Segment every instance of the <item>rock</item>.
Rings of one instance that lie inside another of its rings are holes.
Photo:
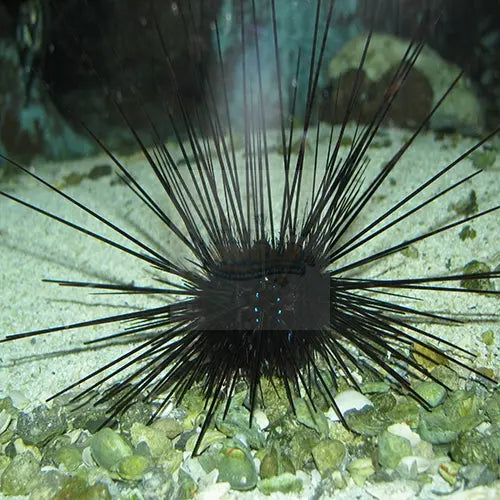
[[[411,479],[416,479],[418,475],[428,470],[432,464],[432,461],[428,459],[423,457],[413,456],[407,456],[402,458],[396,468],[396,470],[402,478]]]
[[[2,492],[6,495],[28,495],[36,484],[40,469],[39,463],[29,451],[21,454],[16,455],[5,469],[2,475],[0,484]]]
[[[26,444],[41,445],[45,443],[53,437],[64,433],[67,427],[67,423],[65,418],[59,408],[54,407],[50,409],[43,405],[37,407],[30,413],[20,413],[17,425],[17,432]]]
[[[497,466],[497,457],[492,441],[484,435],[476,431],[461,433],[452,444],[450,452],[452,459],[458,463],[465,465],[473,464],[488,465],[493,471]]]
[[[122,459],[131,456],[133,452],[132,448],[121,435],[109,428],[104,428],[97,432],[90,440],[90,447],[93,457],[97,464],[111,471]]]
[[[495,290],[495,285],[490,279],[486,278],[469,278],[465,279],[461,279],[460,286],[468,290],[476,290],[491,291]],[[463,271],[464,275],[470,274],[481,273],[486,273],[491,272],[491,268],[485,263],[475,260],[473,260],[464,266]]]
[[[96,500],[112,500],[107,486],[101,482],[97,482],[96,484],[90,486],[86,484],[85,480],[77,476],[75,476],[66,478],[61,489],[51,500],[56,500],[79,499],[85,500],[89,499]]]
[[[286,473],[295,474],[295,468],[289,458],[281,453],[280,449],[275,446],[273,446],[264,456],[261,461],[260,470],[260,475],[262,479],[266,479]]]
[[[258,449],[265,446],[265,437],[255,424],[249,427],[249,418],[248,413],[239,410],[231,409],[225,417],[219,416],[215,419],[216,428],[227,437],[234,437],[240,440],[253,449]]]
[[[366,479],[375,473],[375,470],[371,458],[358,458],[350,462],[347,468],[353,480],[357,486],[361,486],[365,483]]]
[[[328,427],[328,422],[323,412],[317,411],[314,410],[309,402],[302,398],[296,398],[294,401],[297,419],[300,423],[314,430],[323,435],[328,435],[329,428]]]
[[[438,468],[438,472],[443,479],[453,486],[457,480],[457,476],[459,471],[462,466],[455,462],[445,462],[440,464]]]
[[[410,456],[412,452],[410,442],[406,439],[402,437],[394,435],[386,431],[379,437],[378,446],[378,460],[381,466],[390,469],[395,469],[403,457]]]
[[[132,455],[124,458],[118,463],[117,470],[118,473],[122,479],[135,481],[142,479],[146,469],[149,465],[149,460],[145,457],[136,455]]]
[[[241,446],[231,440],[227,440],[216,460],[216,465],[219,471],[218,482],[228,482],[233,489],[243,491],[251,490],[256,486],[258,477],[254,462],[252,457],[248,450]]]
[[[391,422],[390,418],[385,414],[373,408],[369,408],[364,410],[351,412],[346,415],[346,420],[350,429],[364,436],[376,436],[388,426]]]
[[[346,447],[341,441],[334,439],[325,439],[321,441],[313,448],[312,453],[314,461],[319,472],[323,475],[328,469],[338,469],[343,462],[346,456]]]
[[[424,47],[406,81],[401,87],[389,113],[389,119],[400,126],[415,126],[423,119],[442,96],[459,73],[461,69],[443,59],[430,47]],[[357,117],[360,112],[362,121],[370,120],[384,94],[395,89],[388,85],[408,46],[409,42],[391,35],[374,33],[372,37],[362,72],[363,88],[363,97],[358,105],[353,111],[352,116]],[[470,80],[466,77],[462,77],[430,120],[430,126],[434,129],[455,129],[468,134],[480,132],[484,126],[484,117],[480,102],[473,90]],[[339,120],[344,116],[342,106],[347,104],[366,39],[366,35],[360,35],[346,44],[330,62],[328,72],[332,85],[332,110],[329,117],[322,117],[326,119],[332,117],[337,90],[336,83],[341,82],[335,115]]]
[[[460,478],[465,482],[467,488],[473,488],[479,486],[492,484],[496,480],[496,476],[495,472],[486,465],[476,464],[472,464],[464,467],[460,469],[459,474]]]
[[[446,389],[440,385],[435,382],[422,382],[415,385],[415,390],[428,404],[432,408],[434,408],[443,402],[446,395]]]
[[[285,474],[262,480],[259,486],[259,490],[266,495],[269,495],[273,493],[278,492],[285,494],[289,494],[298,493],[302,490],[303,484],[301,479],[290,473],[285,473]]]
[[[136,448],[141,443],[145,443],[152,457],[157,459],[170,453],[173,449],[172,443],[168,438],[161,430],[162,429],[154,426],[147,426],[141,423],[134,423],[131,428],[130,433],[131,442]]]
[[[96,150],[96,146],[91,143],[89,139],[75,132],[66,122],[53,103],[47,90],[40,82],[38,76],[34,78],[29,101],[26,100],[24,74],[14,42],[6,39],[0,39],[0,64],[2,71],[0,78],[0,152],[9,156],[25,162],[32,160],[35,156],[42,156],[48,159],[62,159],[69,155],[82,156]]]
[[[131,428],[134,423],[138,423],[147,424],[151,418],[152,412],[152,406],[140,401],[126,409],[122,415],[120,415],[120,428],[121,432],[129,433]]]
[[[62,446],[55,451],[54,455],[54,460],[57,465],[64,465],[65,471],[75,471],[82,463],[82,451],[75,446],[68,445],[70,446]]]
[[[433,444],[444,444],[452,442],[458,434],[458,432],[450,418],[440,413],[435,412],[433,413],[421,413],[418,429],[418,433],[422,439]]]

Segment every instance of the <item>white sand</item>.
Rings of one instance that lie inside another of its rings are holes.
[[[117,280],[139,284],[148,279],[147,265],[135,259],[2,197],[0,201],[0,284],[1,296],[0,335],[31,330],[125,312],[134,307],[159,305],[157,301],[133,296],[91,296],[84,290],[65,288],[41,282],[42,278],[94,281]],[[0,392],[7,394],[20,390],[34,405],[112,358],[128,346],[82,350],[83,341],[117,329],[105,327],[68,331],[0,345]],[[397,277],[427,275],[457,271],[470,260],[477,259],[495,266],[499,264],[499,216],[495,213],[470,223],[477,233],[476,239],[463,241],[459,238],[460,227],[418,244],[419,258],[408,258],[399,254],[368,270],[365,274]],[[396,200],[455,158],[474,142],[465,138],[454,148],[450,137],[438,142],[431,133],[421,135],[391,176],[397,184],[384,183],[377,198],[359,221],[360,225],[376,212]],[[79,186],[66,188],[66,192],[94,208],[120,226],[136,231],[129,221],[136,220],[148,233],[152,233],[177,257],[187,255],[175,240],[167,242],[165,229],[138,202],[125,186],[116,183],[116,178],[107,176],[96,181],[86,179]],[[425,229],[449,222],[452,215],[448,205],[466,199],[472,186],[476,192],[480,211],[498,203],[500,158],[499,154],[495,168],[486,171],[432,205],[430,209],[417,214],[361,250],[365,254],[419,233]],[[3,188],[24,200],[101,232],[103,226],[27,176],[19,176],[15,182]],[[480,338],[482,332],[492,328],[498,340],[498,323],[477,319],[459,327],[427,325],[428,329],[478,353],[477,366],[497,367],[492,348],[486,348]],[[459,312],[467,315],[498,313],[498,298],[475,295],[440,293],[432,295],[431,300],[419,305],[432,310]],[[105,156],[76,162],[35,166],[35,171],[58,186],[70,172],[87,173],[93,166],[111,162]],[[399,145],[408,132],[390,130],[391,147],[372,149],[369,172],[377,173],[380,161]],[[151,173],[140,156],[125,161],[146,186],[155,185]],[[438,186],[447,186],[465,174],[474,171],[470,160],[466,160]],[[273,161],[280,162],[281,157],[275,153]]]

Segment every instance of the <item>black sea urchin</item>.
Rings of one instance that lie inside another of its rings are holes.
[[[350,128],[352,135],[347,142],[349,122],[358,118],[353,112],[362,92],[362,71],[372,35],[368,35],[340,126],[313,125],[322,102],[318,85],[335,2],[315,2],[313,42],[310,51],[298,51],[293,82],[283,80],[275,0],[267,4],[273,33],[266,41],[273,55],[275,109],[268,109],[268,90],[264,91],[261,50],[264,42],[257,28],[254,0],[249,11],[239,8],[242,44],[250,48],[241,60],[243,105],[233,108],[217,25],[213,27],[218,49],[216,68],[210,76],[198,75],[205,90],[198,110],[189,113],[176,88],[177,104],[165,106],[166,117],[172,124],[175,146],[164,145],[151,119],[152,149],[117,102],[116,104],[161,188],[161,197],[145,185],[138,172],[132,172],[91,130],[87,130],[117,168],[118,175],[163,230],[160,244],[145,236],[148,222],[138,232],[112,221],[14,161],[1,157],[82,211],[107,232],[99,232],[3,191],[2,195],[150,266],[155,274],[156,285],[51,280],[59,285],[164,300],[153,307],[137,307],[123,313],[7,336],[5,342],[78,328],[122,324],[121,331],[109,333],[93,342],[131,337],[139,345],[59,392],[54,397],[87,383],[74,399],[99,403],[111,401],[110,419],[138,400],[160,401],[155,416],[173,399],[179,403],[194,384],[201,384],[207,410],[195,449],[195,454],[216,411],[224,401],[226,413],[239,380],[247,383],[251,424],[255,408],[266,400],[261,387],[263,377],[282,385],[292,409],[296,393],[304,393],[314,407],[313,392],[318,390],[344,421],[334,398],[336,381],[340,376],[359,389],[356,371],[385,378],[426,406],[426,401],[412,388],[411,377],[426,377],[445,385],[411,354],[413,348],[430,361],[437,354],[455,367],[465,368],[485,380],[489,378],[474,366],[472,353],[422,328],[418,320],[459,321],[419,305],[427,294],[478,293],[458,286],[463,279],[499,278],[500,272],[460,273],[387,279],[370,276],[369,265],[425,240],[498,210],[500,205],[396,240],[381,248],[376,245],[377,238],[402,224],[411,224],[411,217],[469,181],[477,172],[443,184],[438,184],[463,160],[499,130],[493,132],[417,186],[395,195],[392,204],[360,227],[358,222],[395,169],[403,167],[405,154],[461,77],[457,78],[401,147],[376,171],[369,166],[368,152],[423,47],[422,28],[411,42],[370,121]],[[179,7],[179,14],[189,31],[191,10]],[[184,250],[175,254],[168,242],[175,237]],[[307,74],[305,89],[297,90],[298,74]],[[278,133],[270,131],[270,122],[278,115]],[[242,132],[236,131],[237,113],[243,124]],[[172,66],[169,54],[165,47],[165,65]],[[290,100],[285,100],[285,89],[291,85]],[[297,110],[305,109],[299,127]],[[326,135],[328,145],[320,147],[320,138]],[[94,390],[104,386],[97,398]],[[302,93],[305,102],[296,103]],[[157,26],[160,39],[165,36]]]

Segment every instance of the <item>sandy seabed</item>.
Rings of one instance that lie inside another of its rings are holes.
[[[146,264],[4,198],[0,198],[0,336],[123,313],[135,308],[154,307],[160,304],[157,299],[134,296],[90,295],[86,290],[66,288],[42,282],[43,278],[82,281],[151,283],[151,273]],[[131,348],[127,344],[84,347],[84,341],[118,330],[110,326],[73,330],[0,344],[0,397],[9,395],[20,401],[24,399],[28,409],[38,405],[51,395]],[[424,276],[460,272],[465,264],[474,259],[487,263],[492,268],[500,264],[500,218],[496,212],[468,223],[477,233],[476,239],[461,240],[461,226],[417,244],[418,256],[406,257],[399,253],[368,269],[366,275],[381,277]],[[427,330],[477,354],[475,366],[493,368],[498,378],[498,318],[498,297],[468,294],[434,293],[418,304],[420,308],[458,315],[467,321],[460,326],[424,325]],[[179,261],[187,254],[182,247],[114,175],[95,180],[85,179],[77,185],[64,187],[65,191],[122,227],[143,238],[149,235]],[[388,207],[452,161],[473,144],[475,140],[446,137],[437,141],[434,133],[423,133],[408,151],[357,222],[356,228],[371,220],[374,213]],[[479,211],[497,205],[500,197],[500,153],[493,166],[372,242],[369,248],[360,248],[356,255],[365,255],[456,219],[452,205],[468,200],[471,189],[475,190]],[[56,194],[25,175],[21,175],[3,184],[2,189],[32,204],[108,236],[114,234]],[[72,162],[33,165],[34,172],[57,186],[66,186],[69,174],[86,174],[97,165],[112,163],[105,155]],[[405,130],[386,129],[384,143],[369,151],[370,163],[367,176],[374,174],[408,134]],[[137,179],[164,200],[148,166],[139,154],[123,160]],[[466,159],[428,192],[432,194],[475,170],[470,159]],[[273,172],[281,178],[282,157],[276,152],[271,154]],[[493,330],[496,344],[493,348],[485,345],[480,336],[487,330]],[[275,206],[281,206],[279,195]],[[305,175],[305,184],[311,180]]]

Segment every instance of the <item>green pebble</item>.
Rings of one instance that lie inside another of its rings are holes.
[[[197,415],[203,411],[205,398],[202,389],[197,385],[190,388],[184,396],[182,400],[182,406],[187,409],[188,413],[191,415]]]
[[[82,181],[85,177],[84,175],[76,173],[70,173],[63,178],[63,187],[74,186],[78,186]]]
[[[144,473],[149,465],[149,460],[145,457],[138,455],[133,455],[123,458],[119,463],[117,467],[117,471],[120,477],[125,480],[136,481],[142,479]]]
[[[387,393],[389,390],[389,385],[384,382],[368,382],[370,383],[366,383],[361,386],[362,392],[364,394],[378,394]]]
[[[281,450],[292,460],[293,464],[296,469],[302,469],[305,463],[309,462],[311,458],[311,452],[314,447],[320,440],[317,432],[299,424],[288,415],[281,421],[280,425],[271,430],[268,440],[272,442],[276,441],[280,446]]]
[[[12,401],[11,397],[7,397],[3,398],[0,398],[0,411],[4,410],[9,411],[15,412]]]
[[[349,412],[345,417],[350,429],[364,436],[376,436],[393,422],[391,420],[387,415],[375,408],[371,407],[365,410]]]
[[[75,476],[67,478],[61,490],[50,500],[111,500],[111,496],[107,487],[105,484],[99,482],[91,486],[90,486],[81,478]]]
[[[96,180],[102,177],[104,177],[112,174],[112,168],[110,165],[106,164],[100,164],[102,165],[98,165],[94,166],[88,174],[87,177],[92,180]]]
[[[392,393],[388,392],[381,392],[377,393],[371,394],[370,398],[376,410],[377,410],[381,413],[386,414],[394,408],[396,404],[396,398]]]
[[[493,283],[490,279],[486,278],[466,278],[461,280],[460,285],[463,288],[470,290],[495,291],[495,287]],[[464,266],[463,271],[464,274],[487,273],[491,271],[491,268],[485,263],[475,260],[473,260]]]
[[[231,438],[236,436],[241,437],[252,449],[259,449],[265,446],[265,437],[255,424],[249,428],[248,421],[248,414],[241,411],[232,410],[227,414],[225,418],[220,417],[216,419],[215,425],[217,429],[227,437]]]
[[[222,449],[216,460],[219,471],[218,482],[228,482],[234,490],[245,491],[253,489],[257,484],[258,477],[253,458],[249,452],[243,446],[239,446],[236,442],[228,442]]]
[[[443,402],[445,398],[447,393],[445,388],[435,382],[421,382],[415,386],[415,391],[428,403],[430,407],[434,408],[439,405]]]
[[[37,446],[42,445],[55,436],[63,434],[67,428],[67,423],[65,418],[61,412],[60,408],[54,407],[50,409],[43,405],[37,407],[30,413],[20,413],[17,424],[17,434],[23,439],[24,443]]]
[[[162,456],[165,456],[173,450],[172,442],[164,435],[160,428],[153,426],[147,426],[141,423],[134,423],[130,430],[130,437],[132,444],[136,447],[138,447],[140,443],[145,443],[150,453],[153,458],[158,458]]]
[[[97,432],[90,440],[90,448],[94,459],[98,465],[108,470],[112,470],[121,460],[133,454],[132,448],[120,434],[108,428],[104,428]]]
[[[458,433],[455,422],[447,416],[441,413],[433,412],[422,412],[417,430],[420,437],[424,440],[434,444],[443,444],[450,443],[457,437]]]
[[[150,427],[161,432],[169,439],[173,439],[177,437],[182,433],[183,429],[182,422],[173,418],[163,418],[155,421]]]
[[[283,474],[283,473],[288,472],[295,475],[295,468],[289,458],[281,453],[278,448],[272,447],[264,456],[261,461],[260,470],[260,476],[262,479],[266,479]]]
[[[470,216],[478,211],[477,198],[475,191],[471,190],[467,198],[460,201],[456,203],[451,204],[451,209],[455,211],[457,215]]]
[[[303,487],[303,484],[301,479],[290,473],[286,473],[262,480],[259,485],[259,489],[263,494],[268,495],[277,492],[284,494],[296,494],[300,493]]]
[[[338,469],[343,462],[346,456],[346,447],[341,441],[334,439],[326,439],[319,442],[312,450],[312,455],[317,468],[322,475],[329,469]]]
[[[497,389],[488,399],[485,404],[485,410],[486,414],[491,422],[496,425],[500,425],[500,389]]]
[[[351,461],[347,467],[347,469],[356,485],[360,487],[365,483],[366,479],[375,473],[375,469],[372,462],[370,458],[364,457],[366,458],[358,458]]]
[[[446,366],[440,364],[431,369],[431,374],[436,378],[442,382],[448,387],[453,390],[457,390],[459,386],[459,378],[454,370]]]
[[[455,462],[445,462],[440,464],[438,468],[438,472],[450,485],[454,485],[457,480],[457,475],[459,471],[462,466]]]
[[[36,485],[40,470],[40,466],[38,461],[29,451],[15,456],[7,466],[2,474],[0,483],[2,492],[6,495],[28,495]]]
[[[82,463],[82,454],[81,450],[74,446],[62,446],[54,452],[54,460],[58,465],[63,464],[67,471],[75,471]]]
[[[396,404],[392,409],[387,412],[387,417],[391,419],[392,422],[403,422],[410,426],[414,430],[418,427],[420,416],[420,409],[418,404],[414,400],[410,399],[404,399],[396,403]]]
[[[139,402],[127,408],[127,409],[120,417],[120,431],[128,433],[134,423],[138,423],[147,424],[151,418],[152,412],[151,405],[148,405],[143,402]]]
[[[180,499],[189,499],[193,498],[196,492],[197,488],[197,484],[189,474],[183,469],[179,469],[178,476],[178,488]]]
[[[409,246],[401,250],[401,254],[407,258],[410,258],[415,259],[419,257],[419,252],[417,248],[412,246]]]
[[[329,430],[328,421],[323,412],[314,411],[314,410],[309,402],[302,398],[295,398],[294,402],[297,420],[302,424],[309,428],[314,430],[323,435],[327,435]]]
[[[487,149],[485,150],[478,150],[473,153],[470,158],[471,158],[474,167],[481,170],[487,170],[495,164],[496,158],[496,149]]]
[[[0,455],[0,478],[4,469],[8,466],[11,461],[11,458],[5,455]]]
[[[69,418],[72,428],[75,428],[87,430],[93,434],[99,431],[100,428],[105,424],[108,419],[108,417],[103,409],[91,408],[87,407],[83,407],[69,414]]]
[[[383,467],[391,469],[395,469],[403,457],[410,456],[412,453],[411,445],[408,439],[395,435],[387,431],[384,431],[379,438],[378,443],[378,458],[379,464]]]
[[[225,440],[226,436],[220,432],[214,429],[209,429],[205,434],[202,440],[199,450],[200,453],[211,445]],[[199,433],[193,432],[189,437],[185,444],[184,451],[193,452],[199,437]],[[176,446],[177,446],[177,441]]]
[[[494,344],[494,334],[493,330],[488,330],[481,335],[482,340],[484,344],[490,346]]]
[[[457,462],[464,465],[473,464],[479,464],[488,465],[492,470],[496,470],[497,464],[497,456],[493,445],[490,439],[477,431],[471,431],[469,432],[461,433],[452,444],[450,451],[452,459]]]
[[[467,431],[473,429],[486,420],[483,409],[484,402],[476,393],[469,391],[458,390],[453,392],[443,405],[444,411],[449,420],[454,423],[454,429],[458,431]]]
[[[57,493],[61,490],[68,476],[59,470],[51,469],[49,470],[41,470],[37,484],[30,494],[30,499],[43,500],[52,500]]]
[[[477,235],[476,231],[469,225],[465,225],[459,234],[460,240],[464,241],[468,239],[475,239]]]

